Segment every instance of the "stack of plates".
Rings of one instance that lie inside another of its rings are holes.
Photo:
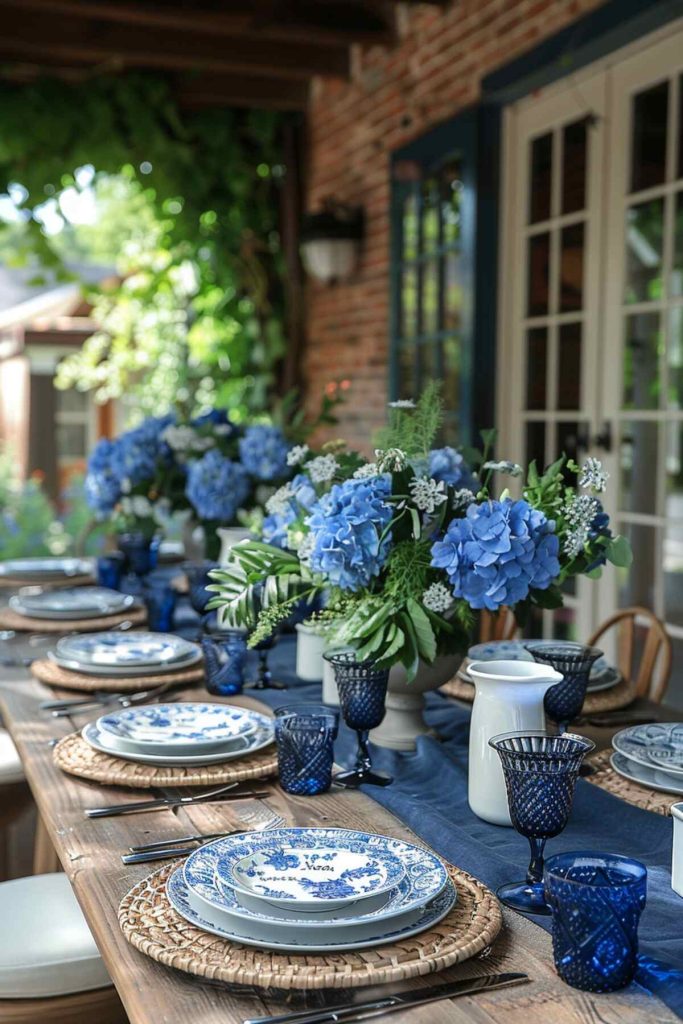
[[[72,577],[91,575],[93,568],[91,561],[82,559],[61,557],[43,557],[39,558],[24,558],[7,560],[0,563],[0,580],[4,577],[28,582],[47,581],[53,580],[58,581]]]
[[[168,674],[185,670],[197,664],[202,658],[201,648],[196,644],[171,634],[148,632],[138,632],[124,633],[114,630],[87,634],[77,634],[61,638],[57,643],[55,650],[49,652],[48,658],[63,668],[93,676],[124,677],[149,676],[162,673]]]
[[[472,682],[467,672],[467,665],[473,661],[492,661],[497,660],[520,661],[534,661],[533,655],[526,649],[526,644],[540,641],[522,640],[503,640],[477,644],[469,649],[467,657],[461,666],[458,675],[467,682]],[[604,657],[600,657],[592,666],[587,692],[592,693],[611,688],[621,681],[621,676],[618,670],[607,661]]]
[[[366,948],[399,941],[435,926],[453,907],[457,893],[442,862],[434,854],[404,841],[364,832],[329,828],[287,828],[225,837],[196,850],[168,878],[167,893],[172,906],[184,918],[205,931],[242,944],[286,952],[323,954]]]
[[[683,796],[683,722],[636,725],[621,731],[614,736],[612,742],[614,750],[610,760],[615,771],[624,777],[655,790]]]
[[[226,704],[183,702],[182,703],[140,705],[110,713],[85,726],[82,732],[83,737],[94,749],[127,760],[156,766],[173,767],[203,766],[244,757],[270,744],[274,738],[272,720],[256,712]]]
[[[84,586],[73,588],[32,593],[29,588],[9,600],[10,607],[19,614],[33,618],[53,620],[77,620],[114,615],[128,611],[135,605],[135,598],[110,589],[93,586]]]

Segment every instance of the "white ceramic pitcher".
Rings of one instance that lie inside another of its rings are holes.
[[[532,731],[545,730],[546,725],[543,701],[546,691],[563,679],[562,674],[543,664],[518,661],[482,661],[469,664],[467,670],[475,686],[475,696],[472,711],[470,730],[468,778],[468,801],[473,812],[482,819],[498,825],[511,825],[504,777],[498,754],[488,743],[489,739],[498,734],[515,731]]]

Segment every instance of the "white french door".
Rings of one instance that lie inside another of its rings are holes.
[[[630,574],[607,571],[599,587],[582,580],[561,616],[543,615],[544,634],[585,636],[617,606],[640,603],[660,614],[683,647],[683,24],[679,21],[540,93],[510,106],[506,112],[503,191],[504,233],[500,273],[502,298],[499,334],[498,425],[518,460],[535,458],[546,463],[560,453],[599,456],[612,474],[606,504],[619,530],[630,535],[636,557]]]

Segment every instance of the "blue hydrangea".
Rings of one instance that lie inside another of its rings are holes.
[[[372,578],[379,574],[389,552],[390,540],[389,535],[380,542],[380,537],[392,518],[392,506],[385,500],[390,494],[390,481],[383,476],[364,479],[350,479],[334,486],[317,501],[306,521],[310,531],[311,551],[309,561],[311,569],[326,576],[330,583],[346,590],[356,591],[369,584]]]
[[[121,496],[120,478],[113,468],[113,457],[117,443],[107,439],[101,439],[95,446],[89,458],[84,483],[84,490],[87,503],[99,518],[110,514]]]
[[[247,427],[244,436],[239,441],[239,450],[241,461],[245,469],[255,478],[262,481],[279,480],[287,475],[287,456],[290,446],[279,429],[275,427],[261,424],[257,424]]]
[[[315,488],[306,474],[298,474],[292,481],[285,486],[287,495],[278,508],[265,517],[262,527],[263,538],[267,543],[285,549],[287,545],[287,530],[303,512],[310,511],[317,499]]]
[[[451,447],[447,446],[442,448],[429,451],[429,475],[438,482],[442,482],[457,489],[467,489],[476,493],[479,487],[478,483],[461,453]]]
[[[200,519],[229,523],[233,521],[240,506],[246,499],[250,490],[248,475],[240,463],[235,462],[224,456],[216,449],[211,449],[191,464],[188,469],[185,493],[195,509]]]
[[[588,541],[592,544],[599,541],[609,541],[614,536],[610,527],[610,519],[608,513],[605,512],[601,502],[598,501],[599,510],[596,514],[591,523],[588,530]],[[586,568],[584,572],[589,573],[606,564],[607,559],[603,549],[591,562]]]
[[[432,546],[432,565],[445,571],[452,586],[454,596],[465,600],[473,608],[494,611],[504,605],[514,605],[527,597],[531,589],[546,590],[559,574],[559,541],[554,532],[555,523],[525,501],[504,500],[470,505],[465,517],[451,521],[443,539]]]

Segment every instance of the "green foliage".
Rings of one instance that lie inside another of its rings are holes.
[[[426,387],[415,407],[411,415],[403,408],[389,407],[389,425],[377,433],[375,443],[379,449],[398,449],[404,452],[410,457],[426,457],[437,435],[443,419],[443,400],[441,396],[441,381],[431,381]]]
[[[63,257],[109,262],[113,256],[126,279],[115,291],[97,297],[94,305],[103,329],[64,365],[59,384],[94,390],[98,401],[133,393],[147,411],[170,405],[177,394],[190,408],[212,404],[250,411],[263,409],[274,382],[274,368],[284,349],[282,263],[278,233],[280,185],[284,174],[279,138],[280,115],[256,111],[212,110],[190,113],[178,110],[165,79],[143,73],[120,76],[99,75],[77,84],[47,78],[19,86],[4,82],[0,87],[0,190],[18,182],[26,192],[21,208],[24,226],[10,225],[4,250],[16,262],[32,262],[67,278]],[[67,224],[59,235],[47,236],[39,222],[41,206],[50,201],[60,203],[66,190],[80,190],[75,170],[91,164],[99,172],[93,189],[104,219],[92,228]]]

